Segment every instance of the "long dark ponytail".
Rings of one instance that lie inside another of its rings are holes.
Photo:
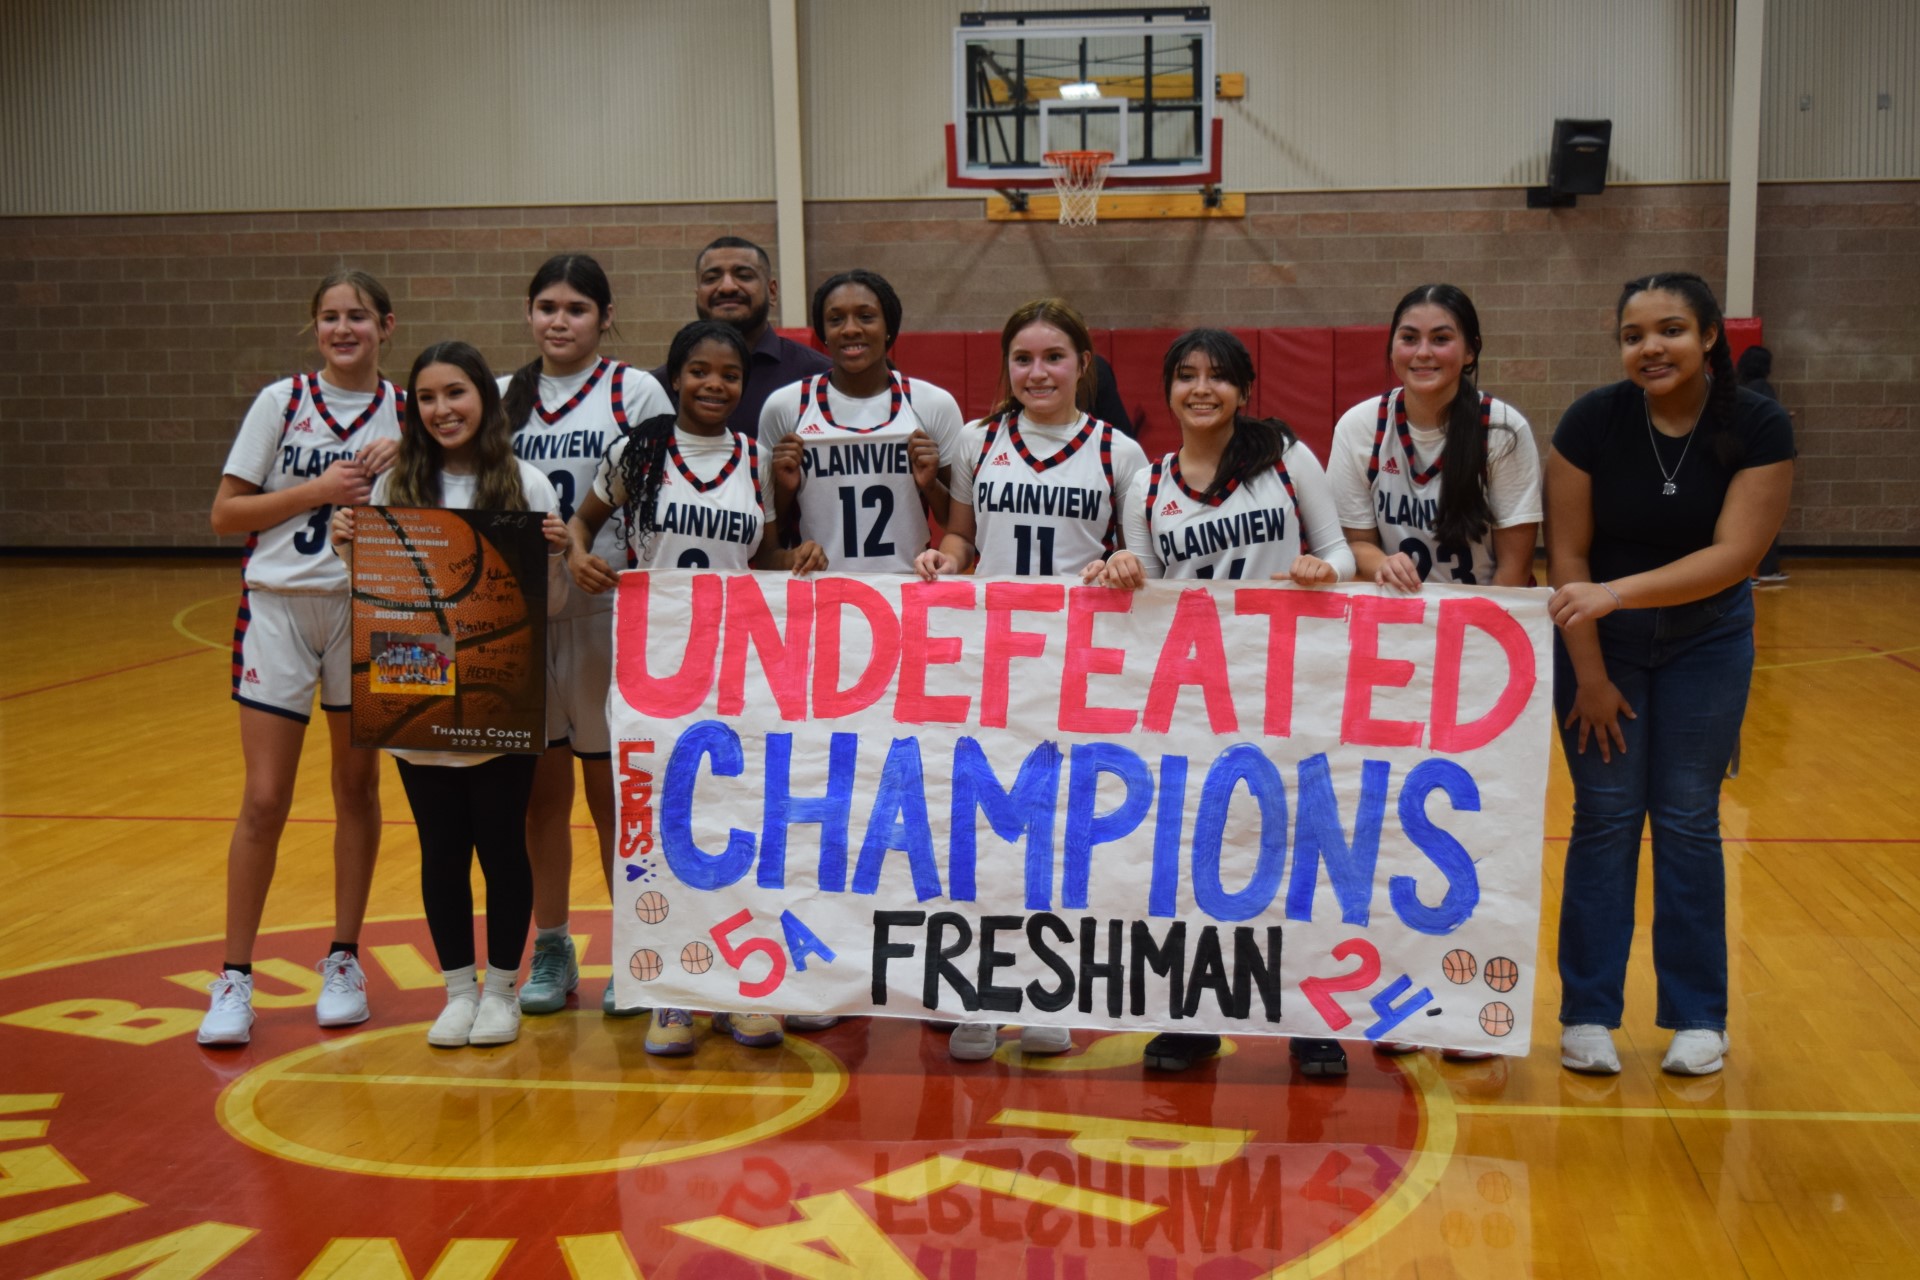
[[[619,466],[620,487],[626,496],[621,508],[623,515],[618,536],[637,558],[644,561],[647,545],[656,531],[657,497],[664,478],[668,452],[678,420],[675,414],[660,414],[630,428]],[[742,334],[729,323],[702,319],[683,326],[671,340],[666,363],[668,386],[677,388],[678,379],[693,351],[703,342],[717,342],[734,349],[744,374],[750,366],[750,354]]]
[[[603,320],[613,303],[609,280],[600,264],[588,254],[569,253],[552,256],[534,274],[527,290],[529,307],[540,293],[558,283],[564,283],[595,303],[599,316]],[[537,401],[543,358],[537,357],[514,371],[502,400],[508,421],[516,433],[526,424]]]
[[[1237,412],[1232,433],[1213,480],[1202,496],[1211,499],[1222,497],[1236,482],[1246,484],[1263,472],[1271,471],[1297,439],[1290,427],[1276,419],[1259,419]],[[1250,399],[1255,373],[1251,355],[1239,339],[1226,330],[1202,328],[1187,331],[1174,340],[1163,359],[1163,388],[1169,400],[1179,365],[1196,353],[1205,356],[1216,373],[1238,388],[1243,407]]]
[[[1478,311],[1465,291],[1446,283],[1417,286],[1402,298],[1395,309],[1389,329],[1389,356],[1404,313],[1416,305],[1434,305],[1449,313],[1469,353],[1448,411],[1441,460],[1443,482],[1435,514],[1435,535],[1438,542],[1469,546],[1484,537],[1492,518],[1488,491],[1491,442],[1482,421],[1480,389],[1477,384],[1478,362],[1483,343]],[[1512,431],[1504,423],[1500,430]]]
[[[1616,305],[1616,334],[1628,302],[1641,292],[1668,292],[1681,300],[1691,313],[1703,338],[1709,328],[1716,334],[1706,353],[1710,381],[1705,420],[1716,458],[1724,467],[1737,467],[1744,451],[1737,434],[1732,430],[1738,395],[1738,386],[1723,311],[1710,286],[1701,276],[1688,272],[1659,272],[1627,282]]]

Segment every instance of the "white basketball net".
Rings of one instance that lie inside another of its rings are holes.
[[[1088,226],[1096,223],[1098,202],[1113,153],[1104,151],[1047,152],[1041,159],[1051,171],[1054,185],[1059,198],[1059,224],[1071,226]]]

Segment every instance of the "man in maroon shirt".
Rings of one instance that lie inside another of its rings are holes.
[[[719,320],[739,330],[750,350],[750,366],[741,398],[728,423],[731,430],[755,437],[762,406],[774,391],[809,376],[829,371],[832,362],[822,353],[778,335],[769,322],[771,310],[778,300],[778,286],[765,250],[752,242],[736,236],[720,236],[704,248],[696,259],[695,309],[700,319]],[[652,375],[672,396],[664,365]]]

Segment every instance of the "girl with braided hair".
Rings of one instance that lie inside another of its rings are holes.
[[[1642,829],[1652,823],[1656,1024],[1675,1032],[1661,1067],[1672,1074],[1701,1075],[1720,1070],[1728,1047],[1724,869],[1719,824],[1720,783],[1734,755],[1754,661],[1750,575],[1784,520],[1792,482],[1791,422],[1779,404],[1736,386],[1723,317],[1709,285],[1692,273],[1659,273],[1627,283],[1616,307],[1616,330],[1626,380],[1592,391],[1571,405],[1557,426],[1547,464],[1547,544],[1556,640],[1555,701],[1576,802],[1565,871],[1559,941],[1563,1065],[1575,1071],[1609,1075],[1621,1069],[1610,1031],[1621,1023]]]
[[[591,487],[571,519],[569,564],[576,584],[589,594],[605,594],[618,584],[615,569],[592,549],[603,526],[618,511],[616,536],[625,568],[700,569],[740,572],[755,567],[804,573],[825,569],[827,558],[812,540],[783,551],[763,488],[769,482],[798,486],[798,461],[784,478],[772,464],[763,475],[759,441],[726,427],[745,384],[749,353],[737,329],[720,321],[697,321],[679,330],[670,347],[666,369],[679,411],[648,418],[614,441],[601,461]],[[695,1051],[690,1010],[658,1007],[644,1042],[647,1053],[677,1057]],[[715,1013],[714,1029],[729,1031],[740,1044],[768,1048],[784,1039],[779,1018],[772,1013]]]

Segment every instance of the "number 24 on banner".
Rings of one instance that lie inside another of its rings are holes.
[[[1332,993],[1364,990],[1380,978],[1381,960],[1377,947],[1364,939],[1354,938],[1336,945],[1331,953],[1336,960],[1359,959],[1359,965],[1351,972],[1329,977],[1306,977],[1298,984],[1309,1001],[1331,1029],[1337,1031],[1350,1024],[1353,1020],[1335,1000]],[[1408,976],[1401,975],[1368,1002],[1379,1018],[1365,1033],[1369,1040],[1377,1040],[1432,1000],[1432,992],[1422,987],[1415,995],[1394,1004],[1412,985]]]
[[[804,973],[809,955],[817,955],[830,964],[836,954],[790,911],[783,912],[780,919],[787,949],[769,938],[755,937],[736,942],[731,935],[753,923],[752,913],[744,908],[711,928],[709,934],[724,961],[738,971],[744,971],[747,961],[755,955],[766,955],[770,964],[767,975],[755,981],[740,980],[738,987],[740,996],[756,999],[769,995],[779,987],[786,977],[789,952],[796,968]]]

